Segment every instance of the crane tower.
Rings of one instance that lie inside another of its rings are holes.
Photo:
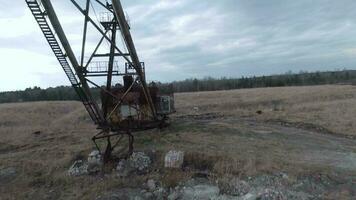
[[[126,155],[130,155],[133,150],[133,132],[162,127],[167,125],[168,115],[174,112],[174,97],[172,88],[161,89],[153,83],[149,85],[146,83],[145,64],[139,58],[130,31],[130,26],[123,10],[120,0],[115,0],[103,2],[99,0],[83,0],[85,5],[81,5],[77,0],[69,0],[83,17],[83,30],[80,57],[77,58],[68,40],[60,21],[50,0],[25,0],[50,47],[92,120],[97,125],[98,133],[92,137],[94,144],[104,156],[104,162],[113,158],[112,153],[115,147],[121,144],[120,141],[127,140]],[[99,35],[99,39],[92,51],[87,50],[88,35],[92,33],[91,28]],[[96,7],[105,11],[98,22],[92,17]],[[93,88],[98,88],[100,92],[100,99],[96,99],[93,93]],[[122,46],[118,45],[121,37]],[[107,47],[103,47],[106,41]],[[99,84],[105,82],[104,86]]]

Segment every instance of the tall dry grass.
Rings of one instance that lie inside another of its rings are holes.
[[[327,85],[325,86],[295,87],[267,88],[247,89],[224,91],[185,93],[176,94],[176,105],[178,114],[191,114],[213,112],[240,117],[252,117],[261,120],[279,120],[288,122],[309,123],[321,126],[335,133],[347,135],[356,135],[356,87],[347,85]],[[261,115],[255,114],[258,110],[262,111]],[[199,107],[197,112],[194,107]]]
[[[220,176],[227,174],[242,175],[251,175],[261,172],[284,170],[296,171],[308,169],[292,162],[296,159],[300,159],[299,141],[289,144],[277,137],[269,137],[269,131],[264,127],[253,127],[238,120],[233,122],[223,119],[211,120],[207,123],[200,123],[190,120],[183,122],[179,120],[179,116],[193,115],[205,113],[218,113],[229,116],[233,119],[246,118],[259,121],[274,120],[280,120],[293,122],[312,123],[326,128],[340,134],[356,135],[356,105],[355,95],[356,89],[352,86],[317,86],[311,87],[268,88],[225,91],[176,94],[176,112],[172,126],[160,131],[155,130],[136,135],[135,148],[143,151],[156,150],[157,159],[154,166],[158,171],[154,174],[134,179],[118,179],[114,177],[89,177],[73,178],[65,176],[67,170],[76,158],[85,158],[93,148],[90,137],[97,132],[80,102],[43,102],[4,104],[0,104],[0,168],[15,166],[19,173],[14,180],[5,187],[0,186],[4,199],[91,199],[100,193],[128,184],[133,187],[142,184],[149,178],[162,179],[164,185],[175,186],[180,180],[189,178],[192,172],[168,171],[162,170],[164,153],[172,149],[178,149],[186,151],[186,159],[185,166],[190,169],[201,171],[207,170]],[[262,115],[256,114],[256,110],[262,110]],[[305,144],[302,148],[308,148],[310,144]],[[319,141],[325,145],[328,141]]]

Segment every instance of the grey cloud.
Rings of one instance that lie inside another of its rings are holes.
[[[123,5],[130,18],[132,32],[140,58],[146,62],[148,78],[152,80],[169,81],[191,77],[220,76],[265,75],[285,72],[291,70],[297,72],[301,70],[329,70],[340,68],[356,69],[356,40],[356,12],[354,12],[356,1],[350,0],[297,0],[270,0],[266,1],[256,0],[151,0],[144,1],[133,0],[122,0]],[[53,0],[60,16],[66,18],[66,33],[76,38],[69,38],[74,46],[80,46],[80,38],[82,27],[82,22],[76,18],[71,24],[70,16],[78,16],[77,10],[68,2]],[[23,48],[45,54],[47,50],[42,47],[41,37],[26,42],[31,36],[4,41],[0,35],[0,46],[8,48],[13,42],[13,48]],[[19,16],[23,14],[14,8],[13,15],[1,13],[0,17],[13,16]],[[97,36],[92,34],[87,37],[93,45],[97,40]],[[98,14],[100,8],[93,3]],[[24,8],[24,6],[16,1],[17,6]],[[30,45],[34,43],[39,44],[37,48]]]

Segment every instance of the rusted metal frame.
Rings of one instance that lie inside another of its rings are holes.
[[[133,105],[128,105],[130,108],[135,109],[138,113],[142,113],[141,109],[137,108],[137,106]]]
[[[116,99],[118,101],[122,101],[123,99],[124,98],[120,98],[120,99],[115,96],[114,94],[107,90],[101,87],[92,81],[86,78],[86,82],[87,81],[99,89],[100,89],[111,96],[112,97]],[[140,109],[139,109],[134,106],[131,105],[129,106],[137,110],[138,111],[140,111]]]
[[[83,66],[85,50],[86,41],[87,31],[87,26],[88,22],[87,18],[89,14],[89,8],[90,8],[89,6],[90,0],[87,0],[86,3],[85,16],[83,32],[82,46],[81,57],[81,62],[80,64],[82,68]]]
[[[129,139],[129,147],[127,156],[129,156],[133,153],[133,149],[134,137],[130,131],[127,131],[126,134],[128,135]],[[120,150],[122,151],[125,149]]]
[[[112,115],[122,103],[123,100],[131,90],[133,86],[134,86],[137,81],[137,79],[134,81],[133,82],[123,95],[120,99],[117,104],[106,119],[109,119]]]
[[[107,130],[103,130],[93,136],[92,139],[94,139],[98,136],[104,133],[107,133],[109,131]]]
[[[114,57],[115,50],[114,45],[111,44],[110,50],[110,54],[108,68],[107,77],[107,81],[106,90],[109,91],[111,90],[112,78],[112,73],[114,64],[114,60],[115,56]],[[107,97],[104,98],[103,107],[104,117],[106,117],[108,110],[108,106],[109,101]],[[116,27],[115,23],[114,23],[112,31],[112,36],[111,40],[115,45],[116,41]]]
[[[120,141],[124,138],[123,134],[122,133],[119,139],[117,139],[117,140],[113,146],[112,145],[112,150],[118,145]]]
[[[101,77],[105,75],[105,77],[107,72],[105,71],[101,71],[103,72],[92,72],[86,75],[88,77]],[[132,75],[136,75],[135,73],[131,73],[127,74],[123,73],[113,73],[113,76],[117,76]],[[101,73],[105,73],[104,75]]]
[[[118,100],[121,100],[114,95],[114,94],[107,90],[101,87],[92,81],[86,78],[86,82],[87,81],[96,87],[100,89],[114,98]]]
[[[97,51],[102,43],[104,39],[104,35],[100,40],[98,44],[94,50],[94,51],[87,62],[85,67],[84,68],[86,69],[88,67],[94,56]],[[104,33],[106,35],[107,34],[109,30],[105,30],[107,31]]]
[[[101,28],[92,20],[90,16],[88,16],[88,19],[91,24],[100,32],[107,41],[111,43],[111,45],[114,45],[116,50],[121,54],[125,54],[116,46],[117,45],[113,43],[108,36],[106,36],[105,32],[101,30]],[[70,0],[77,9],[83,14],[84,14],[84,10],[81,8],[75,0]],[[130,64],[128,65],[134,66],[130,60],[125,56],[121,56]]]
[[[92,137],[92,140],[100,154],[101,154],[100,148],[96,142],[96,137],[97,137],[102,134],[104,133],[108,133],[106,132],[108,131],[104,130],[102,131],[101,131]]]
[[[108,142],[104,155],[104,162],[106,162],[110,160],[111,159],[111,155],[113,151],[118,145],[124,137],[124,134],[128,135],[129,139],[128,144],[129,142],[128,149],[128,151],[126,156],[130,156],[131,155],[133,151],[133,147],[134,137],[129,130],[124,133],[120,132],[119,132],[112,134],[100,136],[94,136],[92,139],[94,143],[100,154],[102,154],[100,148],[96,142],[96,140],[103,139],[107,138]],[[120,136],[120,138],[115,141],[114,145],[111,145],[111,141],[110,138],[115,136]],[[120,152],[124,151],[127,147],[124,147],[119,150],[119,152]],[[103,133],[104,132],[100,132],[99,134]]]
[[[96,2],[106,9],[110,12],[113,13],[113,11],[99,0],[95,0]]]
[[[149,105],[154,119],[157,119],[156,111],[151,98],[148,91],[146,81],[145,83],[144,75],[140,67],[141,65],[138,59],[137,54],[134,54],[137,56],[132,57],[132,54],[131,56],[133,59],[137,58],[136,62],[136,66],[125,56],[122,57],[129,63],[127,64],[131,65],[138,72],[141,84],[143,88],[143,92],[145,96],[145,98]],[[106,35],[94,21],[88,16],[88,19],[92,24],[105,38],[107,40],[112,44],[110,45],[114,45],[116,50],[120,53],[123,54],[123,53]],[[117,19],[118,19],[121,30],[122,33],[123,30],[127,30],[127,23],[123,22],[122,21],[122,20],[126,21],[125,18],[124,14],[120,14],[124,16],[120,18],[117,13],[114,5],[114,10],[116,14]],[[71,1],[78,10],[83,14],[84,14],[84,10],[74,1],[76,0],[71,0]],[[131,36],[129,32],[128,33],[128,34],[123,35],[130,38],[132,43],[129,47],[131,46],[131,49],[134,48]],[[120,3],[121,11],[122,9],[121,5]],[[130,54],[134,52],[129,52]],[[115,0],[112,3],[116,2]],[[125,41],[127,41],[126,38]],[[135,50],[134,53],[136,53]]]
[[[137,54],[133,41],[125,16],[122,6],[119,0],[112,0],[112,4],[115,15],[120,27],[121,32],[125,41],[127,47],[131,56],[132,61],[134,64],[133,66],[139,75],[140,80],[146,100],[148,103],[150,107],[153,117],[155,120],[157,119],[156,110],[151,97],[146,83],[145,76],[141,68],[141,64],[137,55]]]
[[[94,135],[93,140],[96,140],[110,137],[120,135],[126,134],[124,133],[116,132],[118,133],[114,133],[100,136],[95,136]]]
[[[96,147],[99,152],[99,154],[102,154],[100,148],[96,142],[95,138],[94,140],[93,138],[92,140]]]
[[[95,54],[94,57],[107,57],[111,55],[107,53],[108,54]],[[128,56],[131,54],[127,54],[123,53],[125,54],[114,53],[115,56]]]

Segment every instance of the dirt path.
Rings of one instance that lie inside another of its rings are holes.
[[[272,130],[274,132],[264,139],[276,140],[280,140],[288,150],[287,154],[297,162],[310,165],[317,165],[356,172],[356,140],[341,137],[332,135],[328,135],[312,131],[289,127],[285,127],[278,125],[260,125],[261,129]]]
[[[244,119],[233,117],[212,117],[209,113],[208,117],[196,117],[192,120],[184,119],[185,123],[190,123],[186,126],[197,127],[195,132],[200,139],[196,139],[200,142],[195,146],[203,144],[213,150],[225,154],[229,154],[234,157],[243,158],[261,159],[266,161],[281,162],[286,162],[291,165],[298,164],[312,168],[317,167],[331,170],[332,171],[340,171],[356,173],[356,140],[329,134],[324,134],[316,131],[284,126],[279,124],[275,124],[260,122],[253,119]],[[190,143],[195,140],[191,138],[193,134],[188,135],[186,140]],[[196,133],[201,132],[204,136]]]

